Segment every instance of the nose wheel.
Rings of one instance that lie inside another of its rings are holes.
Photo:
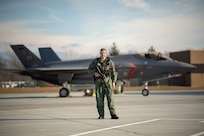
[[[143,89],[142,92],[143,97],[144,96],[148,96],[149,94],[149,90],[147,89]]]
[[[148,86],[148,82],[145,82],[144,85],[144,89],[142,91],[142,95],[144,96],[148,96],[149,94]]]

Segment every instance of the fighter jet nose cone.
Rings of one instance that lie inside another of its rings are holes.
[[[175,65],[173,66],[175,66],[174,71],[174,73],[181,74],[188,73],[186,72],[191,72],[191,70],[193,70],[197,67],[193,65],[188,63],[178,61],[174,61]]]
[[[184,69],[187,71],[190,71],[196,68],[196,66],[194,66],[194,65],[182,62],[181,61],[181,65],[183,68]]]
[[[188,68],[192,70],[196,68],[197,67],[191,64],[186,64],[186,68]]]
[[[196,66],[189,64],[191,65],[190,68],[193,69],[198,68]]]

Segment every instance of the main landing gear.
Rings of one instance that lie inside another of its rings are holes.
[[[59,91],[59,96],[62,97],[66,97],[70,95],[70,90],[74,90],[74,87],[71,85],[66,82],[65,82],[61,85],[63,86]],[[84,96],[92,96],[94,94],[94,90],[92,89],[83,89],[84,87],[85,86],[76,85],[75,88],[77,88],[76,92],[77,91],[82,90],[84,91]],[[91,88],[93,87],[87,86],[87,88]]]
[[[149,94],[148,86],[148,82],[145,82],[144,86],[146,87],[142,90],[142,95],[144,96],[148,96]]]
[[[68,89],[63,87],[63,88],[60,89],[59,92],[60,97],[65,97],[69,96],[70,92]]]
[[[70,92],[68,88],[67,89],[67,84],[69,83],[65,82],[66,83],[63,83],[62,87],[63,86],[59,91],[60,98],[61,97],[65,97],[69,96]]]
[[[60,97],[65,97],[69,96],[70,92],[69,89],[68,89],[64,87],[60,89],[59,92]],[[92,89],[86,89],[84,90],[85,96],[92,96],[94,92],[94,90]]]
[[[87,96],[92,96],[94,92],[94,90],[92,89],[85,89],[84,91],[84,95]]]

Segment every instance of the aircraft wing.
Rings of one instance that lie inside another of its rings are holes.
[[[46,73],[54,73],[52,72],[57,73],[66,73],[64,72],[69,73],[77,74],[84,73],[88,73],[88,68],[86,67],[76,67],[66,68],[60,67],[56,68],[52,68],[48,67],[50,68],[36,68],[32,69],[32,68],[28,70],[32,71],[36,71]]]
[[[29,68],[24,70],[6,69],[3,71],[7,71],[9,72],[23,75],[30,76],[34,79],[47,81],[48,82],[61,85],[61,84],[65,82],[74,83],[93,83],[92,77],[88,72],[88,68],[86,67],[72,67],[70,68]]]
[[[25,70],[11,69],[2,69],[0,70],[5,71],[13,73],[19,73],[23,71],[33,71],[37,72],[50,73],[54,72],[55,73],[59,73],[59,72],[63,73],[67,72],[65,73],[72,73],[77,74],[84,73],[88,73],[88,68],[86,67],[82,68],[84,67],[74,67],[70,68],[30,68]]]
[[[0,70],[13,73],[19,74],[21,72],[25,70],[10,69],[0,69]]]

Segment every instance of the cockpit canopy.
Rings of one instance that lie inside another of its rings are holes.
[[[159,52],[147,52],[145,53],[140,53],[140,57],[141,56],[148,59],[156,60],[160,61],[158,60],[168,60],[172,61],[174,60],[169,57],[164,55]]]

